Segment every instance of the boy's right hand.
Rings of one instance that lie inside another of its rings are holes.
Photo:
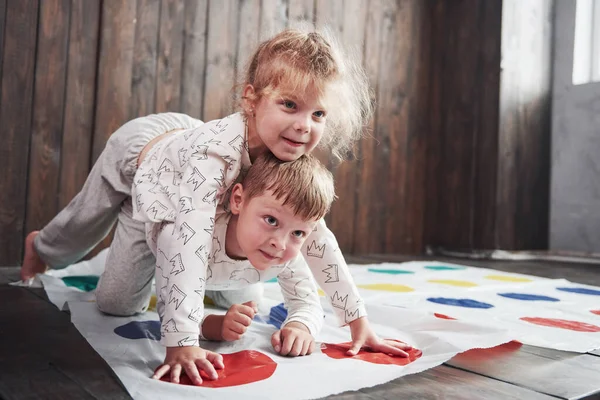
[[[257,305],[253,300],[242,304],[236,304],[230,307],[224,318],[221,333],[223,340],[228,341],[232,341],[239,340],[246,331],[258,311]]]
[[[220,354],[194,346],[187,346],[185,347],[167,347],[166,356],[163,364],[158,367],[152,377],[154,379],[160,379],[170,371],[170,381],[173,383],[179,383],[181,373],[183,369],[194,385],[201,385],[203,381],[200,375],[200,371],[204,371],[211,380],[216,380],[218,376],[215,369],[224,369],[223,357]]]

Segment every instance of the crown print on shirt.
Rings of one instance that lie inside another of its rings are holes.
[[[331,303],[333,307],[344,310],[346,309],[346,304],[348,299],[348,295],[341,297],[338,293],[338,291],[336,291],[331,298]]]
[[[196,256],[201,260],[204,265],[206,265],[207,264],[209,255],[205,245],[201,245],[195,252]]]
[[[164,218],[168,211],[168,208],[159,201],[155,200],[148,208],[146,211],[147,214],[152,215],[155,220],[158,220]]]
[[[322,270],[322,272],[326,274],[327,278],[324,283],[332,283],[339,282],[338,264],[328,264],[328,267]]]
[[[183,147],[178,150],[178,155],[179,163],[180,167],[182,167],[186,164],[189,159],[187,155],[188,151],[188,148]]]
[[[161,164],[158,170],[158,173],[167,172],[173,172],[174,170],[174,166],[171,160],[167,158],[165,158]]]
[[[165,322],[162,327],[163,332],[168,333],[174,333],[178,332],[177,326],[175,321],[172,318]]]
[[[234,150],[240,153],[243,153],[244,147],[244,139],[242,136],[238,135],[232,140],[228,143]]]
[[[307,256],[312,257],[323,258],[324,253],[326,246],[326,244],[320,245],[322,246],[317,246],[316,241],[317,240],[313,240],[311,244],[307,247]]]
[[[361,317],[359,308],[358,310],[357,308],[355,311],[351,312],[347,310],[345,312],[345,322],[348,323],[349,323]]]
[[[208,146],[206,145],[196,145],[194,148],[195,150],[191,155],[192,158],[199,161],[203,161],[208,159]]]
[[[175,305],[175,309],[177,310],[180,306],[187,296],[177,285],[173,284],[169,293],[169,300],[168,304],[174,303]]]
[[[182,258],[181,253],[178,253],[169,261],[173,267],[170,272],[170,275],[175,275],[175,276],[185,271],[185,267],[182,261]]]
[[[197,337],[191,336],[189,336],[177,342],[179,347],[193,346],[197,346],[199,342]]]
[[[184,196],[179,199],[179,203],[181,206],[180,213],[182,213],[189,214],[190,212],[195,210],[192,203],[192,198],[188,196]]]
[[[179,234],[177,238],[179,241],[179,239],[183,239],[184,241],[184,245],[186,245],[196,233],[187,222],[183,222],[185,223],[182,223],[179,230]]]
[[[187,318],[194,322],[199,323],[200,321],[200,317],[202,313],[203,309],[203,307],[196,307],[198,308],[193,308]]]
[[[199,295],[204,295],[206,280],[202,278],[198,278],[199,280],[199,284],[198,289],[195,289],[194,292]]]
[[[188,179],[186,183],[188,183],[192,184],[194,189],[193,188],[194,193],[206,180],[206,179],[200,172],[197,167],[194,167],[191,175]]]

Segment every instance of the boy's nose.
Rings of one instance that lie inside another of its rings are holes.
[[[276,249],[277,251],[281,251],[285,250],[285,244],[283,239],[279,237],[275,236],[272,236],[270,240],[270,245]]]

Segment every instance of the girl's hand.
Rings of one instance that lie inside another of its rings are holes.
[[[281,329],[274,333],[271,338],[271,342],[273,347],[276,352],[283,356],[302,356],[311,354],[315,348],[315,344],[314,339],[305,325],[298,322],[290,322]]]
[[[413,347],[405,343],[391,340],[385,340],[378,337],[376,333],[372,330],[366,317],[361,317],[349,323],[352,337],[352,345],[346,354],[350,356],[356,355],[362,347],[369,348],[371,351],[376,352],[385,353],[393,356],[408,357],[408,353],[405,352]]]
[[[200,371],[204,371],[211,380],[216,380],[218,376],[215,369],[224,369],[223,359],[221,355],[217,353],[205,350],[199,347],[193,346],[187,346],[185,347],[167,347],[167,351],[165,359],[162,365],[158,367],[152,378],[159,379],[170,371],[170,381],[173,383],[179,383],[181,373],[183,369],[194,385],[201,385],[203,381],[200,375]]]

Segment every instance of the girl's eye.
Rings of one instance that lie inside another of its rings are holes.
[[[305,232],[303,231],[297,230],[293,232],[292,235],[298,238],[301,238],[305,236]]]
[[[277,219],[271,216],[267,216],[263,218],[267,224],[272,226],[276,226],[277,224]]]
[[[296,107],[295,103],[289,100],[285,100],[283,103],[284,106],[289,109],[294,109]]]
[[[318,118],[322,118],[325,117],[325,112],[323,111],[316,111],[313,115]]]

